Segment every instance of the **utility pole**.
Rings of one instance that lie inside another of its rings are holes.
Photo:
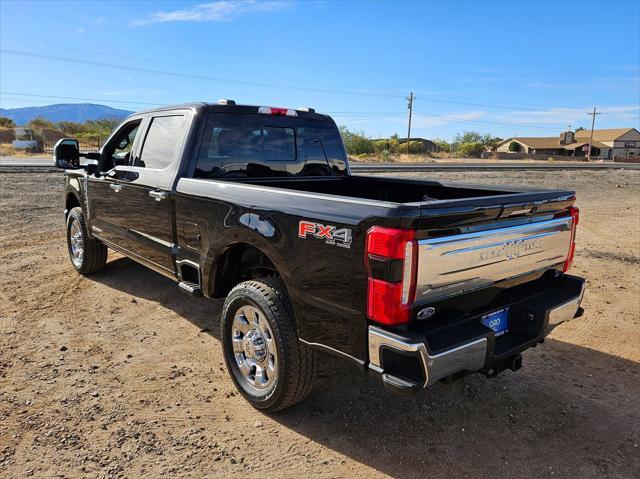
[[[601,113],[596,111],[596,107],[594,105],[593,112],[587,114],[592,116],[592,123],[590,137],[587,155],[587,161],[590,161],[591,155],[591,151],[593,139],[593,135],[595,122],[596,115],[600,114]]]
[[[407,154],[411,153],[410,152],[409,146],[411,134],[412,109],[414,99],[413,92],[411,92],[409,97],[407,98],[408,102],[408,109],[409,113],[408,122],[407,148]]]

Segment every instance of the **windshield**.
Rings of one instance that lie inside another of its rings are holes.
[[[332,122],[305,118],[250,114],[211,113],[208,118],[203,141],[200,147],[194,177],[205,178],[282,176],[313,176],[346,175],[345,155],[338,130]]]

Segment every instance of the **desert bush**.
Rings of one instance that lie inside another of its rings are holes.
[[[356,155],[363,154],[369,154],[374,152],[374,142],[363,133],[365,132],[349,130],[346,126],[341,126],[339,129],[344,144],[348,154]]]
[[[457,145],[457,151],[460,156],[466,157],[470,157],[479,158],[485,149],[485,147],[482,143],[478,142],[465,142]]]
[[[9,118],[0,116],[0,127],[7,128],[15,128],[15,122]]]

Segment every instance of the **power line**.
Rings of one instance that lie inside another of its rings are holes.
[[[91,65],[139,72],[203,80],[263,87],[315,92],[365,96],[396,98],[403,98],[403,95],[396,95],[372,92],[341,90],[335,90],[268,83],[256,82],[244,80],[231,79],[201,75],[160,70],[103,62],[50,55],[1,48],[0,51],[9,54],[38,58],[50,59],[72,63]]]
[[[522,127],[558,131],[557,127],[537,125],[532,125],[520,123],[510,123],[494,122],[483,120],[468,119],[443,115],[436,115],[413,111],[412,114],[456,123],[467,124],[482,124],[507,127]],[[22,97],[28,97],[88,101],[153,106],[153,107],[164,106],[164,104],[132,101],[77,97],[57,95],[50,95],[10,92],[0,91],[0,95],[6,95]],[[327,111],[326,113],[353,120],[356,119],[371,119],[371,117],[383,117],[404,116],[406,113],[386,112],[351,112]]]
[[[509,127],[513,127],[513,126],[530,128],[550,130],[557,131],[558,127],[547,126],[526,124],[527,123],[508,123],[494,122],[482,120],[466,119],[446,116],[432,115],[418,112],[414,112],[415,115],[423,116],[433,118],[439,119],[443,119],[451,122],[464,123],[474,123],[492,125]]]
[[[0,49],[0,51],[16,55],[28,56],[84,64],[137,71],[147,73],[151,73],[222,82],[242,84],[272,88],[285,88],[297,90],[350,95],[373,96],[391,98],[403,98],[403,96],[375,91],[363,91],[306,87],[232,79],[185,73],[151,69],[96,61],[78,59],[25,51],[6,49]],[[111,56],[139,61],[144,61],[191,68],[203,69],[202,66],[192,65],[155,59],[117,54],[101,51],[88,50],[43,43],[35,43],[4,39],[6,41],[28,45],[50,47],[95,54]],[[511,106],[495,104],[473,102],[439,96],[424,94],[423,99],[427,101],[513,111],[539,111],[541,107],[522,106],[512,105]],[[242,75],[247,75],[246,73],[236,72],[225,70],[216,70],[223,72]],[[320,85],[332,85],[328,83],[313,82]],[[277,79],[276,77],[262,75],[263,77]]]
[[[2,42],[8,42],[39,47],[52,48],[96,55],[101,55],[115,57],[119,59],[125,59],[167,65],[203,70],[207,70],[238,75],[277,80],[282,81],[282,78],[269,75],[259,74],[257,76],[255,71],[247,72],[243,72],[230,70],[212,69],[208,66],[199,65],[176,62],[168,61],[156,58],[152,58],[126,55],[98,50],[83,49],[48,43],[40,43],[28,42],[4,38]],[[311,82],[318,85],[333,86],[340,86],[334,83],[321,82],[314,80]]]

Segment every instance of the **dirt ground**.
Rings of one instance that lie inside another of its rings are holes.
[[[640,460],[640,171],[606,171],[462,172],[409,174],[462,182],[504,183],[576,189],[581,209],[577,256],[573,272],[588,278],[584,316],[557,329],[544,344],[525,353],[523,370],[490,380],[476,374],[452,386],[437,386],[417,396],[394,395],[369,377],[337,359],[325,357],[313,393],[304,403],[271,416],[254,411],[237,393],[224,368],[218,332],[221,302],[184,297],[170,280],[114,254],[104,272],[86,279],[74,272],[67,257],[62,222],[61,173],[0,171],[0,477],[37,477],[388,477],[450,478],[455,477],[639,477]]]

